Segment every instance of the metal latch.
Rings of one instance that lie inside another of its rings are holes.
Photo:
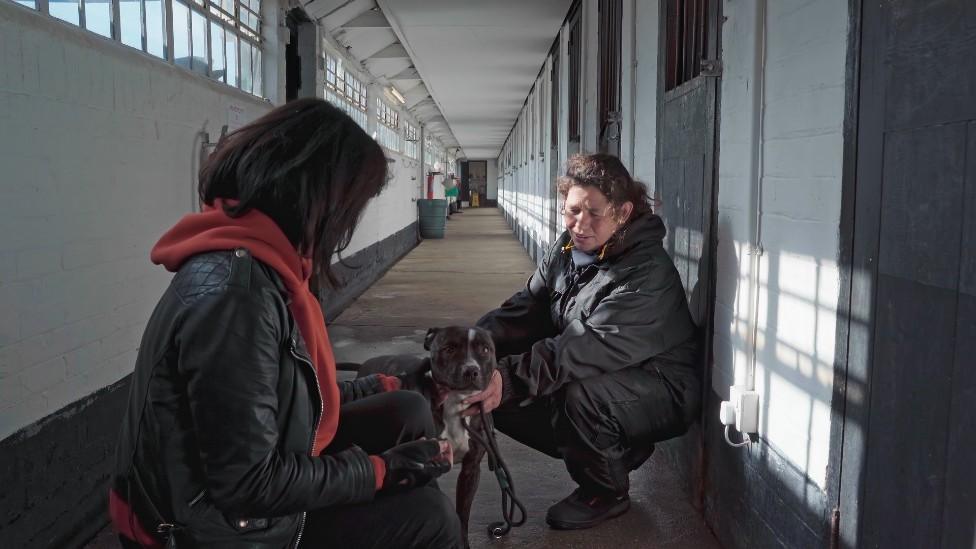
[[[720,59],[701,59],[701,76],[710,77],[720,77],[722,73],[722,63]]]

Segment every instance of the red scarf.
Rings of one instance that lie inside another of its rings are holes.
[[[207,206],[203,212],[185,215],[179,222],[162,236],[151,252],[151,260],[175,273],[189,257],[211,251],[245,248],[256,258],[276,271],[284,283],[291,298],[289,308],[305,341],[315,370],[323,405],[323,412],[317,427],[312,448],[312,455],[318,455],[333,439],[338,426],[340,397],[337,382],[335,360],[319,302],[309,289],[308,280],[311,274],[311,261],[301,257],[277,225],[268,217],[255,209],[237,218],[231,218],[223,211],[222,202],[217,199],[215,207]]]

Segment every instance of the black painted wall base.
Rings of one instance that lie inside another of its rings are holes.
[[[4,547],[46,547],[59,548],[80,546],[107,524],[107,487],[110,474],[113,469],[120,417],[128,398],[129,376],[122,380],[70,405],[3,440],[0,445],[0,544]]]
[[[114,463],[120,420],[127,401],[130,376],[68,406],[0,441],[0,548],[41,547],[64,548],[81,546],[107,525],[107,486]],[[337,274],[348,283],[335,292],[320,292],[327,321],[331,321],[419,242],[417,222],[350,257],[346,262],[360,269],[337,266]]]
[[[825,493],[764,441],[758,441],[749,447],[734,448],[725,443],[722,425],[717,421],[720,396],[709,389],[706,431],[704,445],[705,461],[700,460],[699,442],[702,428],[696,423],[685,436],[658,445],[658,453],[678,471],[696,507],[701,507],[700,498],[704,489],[704,514],[706,522],[724,547],[757,549],[786,547],[791,549],[822,548],[829,546],[830,528],[830,511]],[[701,474],[702,464],[705,468],[705,478]]]
[[[390,236],[360,251],[342,262],[346,264],[337,264],[334,269],[342,285],[335,290],[324,287],[319,288],[319,295],[327,323],[332,322],[347,307],[381,277],[401,258],[419,244],[419,224],[415,222]]]

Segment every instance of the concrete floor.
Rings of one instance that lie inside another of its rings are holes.
[[[535,267],[496,209],[469,209],[448,219],[446,238],[424,241],[389,271],[328,327],[338,361],[357,362],[382,354],[423,354],[422,341],[428,327],[473,324],[481,315],[500,304],[523,285]],[[490,539],[486,532],[487,525],[501,519],[500,492],[485,459],[480,487],[472,509],[470,540],[472,549],[495,548],[625,549],[630,548],[707,549],[720,547],[686,498],[674,473],[661,461],[654,458],[632,474],[631,511],[592,530],[571,532],[550,530],[545,523],[545,509],[575,489],[562,463],[499,435],[500,449],[513,475],[517,493],[529,512],[527,523],[500,540]],[[106,531],[87,547],[98,549],[118,546]],[[452,498],[459,465],[440,484]]]

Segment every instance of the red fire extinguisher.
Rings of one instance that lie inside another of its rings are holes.
[[[434,199],[433,190],[433,183],[435,175],[441,175],[442,172],[436,171],[429,171],[427,175],[427,199]]]

